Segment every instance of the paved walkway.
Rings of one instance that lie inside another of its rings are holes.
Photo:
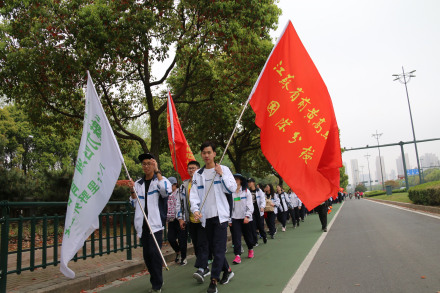
[[[59,267],[52,266],[45,269],[38,269],[33,272],[26,271],[18,275],[14,274],[8,275],[7,292],[15,293],[30,292],[36,293],[43,292],[83,292],[87,290],[94,292],[104,285],[119,279],[122,287],[127,277],[142,276],[135,279],[142,283],[140,292],[150,287],[149,281],[143,260],[141,247],[133,250],[133,258],[130,262],[126,260],[126,252],[112,253],[108,255],[68,263],[70,267],[76,272],[76,278],[72,280],[67,278],[59,271]],[[256,258],[249,260],[243,255],[243,264],[233,267],[237,275],[234,287],[241,288],[248,288],[249,280],[240,279],[239,275],[244,271],[250,272],[255,276],[261,276],[252,281],[256,286],[263,281],[262,290],[254,292],[281,292],[308,252],[321,234],[319,220],[317,215],[310,215],[298,229],[293,229],[291,224],[288,224],[288,229],[284,234],[279,228],[274,240],[269,239],[267,246],[261,243],[259,247],[255,248]],[[165,258],[170,267],[170,271],[164,271],[165,284],[164,291],[171,292],[185,292],[184,287],[180,282],[175,282],[174,278],[180,279],[191,278],[193,271],[194,258],[189,258],[188,266],[182,267],[172,265],[175,256],[170,246],[164,246],[162,250]],[[289,257],[291,260],[287,268],[276,267],[278,257]],[[233,256],[231,248],[227,254],[228,262],[232,263]],[[189,285],[189,292],[194,292],[193,282],[183,282]],[[329,222],[340,205],[336,205],[329,217]],[[207,285],[197,286],[200,292],[205,292]],[[283,249],[290,251],[285,255],[278,252]],[[189,245],[189,254],[193,254],[192,245]],[[112,292],[122,292],[120,288]]]

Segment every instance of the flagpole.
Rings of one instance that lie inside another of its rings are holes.
[[[165,266],[166,270],[169,270],[169,267],[168,267],[161,250],[159,246],[155,236],[153,232],[152,231],[151,227],[145,212],[142,206],[136,190],[134,187],[133,189],[135,192],[136,198],[139,206],[143,214],[145,220],[147,224],[155,244],[157,248],[162,259],[163,263]],[[131,183],[132,181],[132,180],[127,169],[124,159],[122,162],[127,176],[130,181]]]
[[[238,127],[239,122],[240,122],[245,111],[250,100],[250,97],[249,97],[246,102],[240,115],[236,123],[232,133],[230,137],[223,153],[219,162],[219,164],[221,164],[232,139],[234,134],[235,134],[236,130]],[[215,175],[205,195],[202,203],[200,207],[200,210],[201,212],[204,205],[208,195],[213,185],[214,181]]]

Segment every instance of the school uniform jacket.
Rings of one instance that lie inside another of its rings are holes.
[[[240,188],[239,192],[234,191],[232,194],[233,204],[232,215],[232,219],[243,219],[247,216],[251,222],[252,220],[252,216],[254,209],[253,203],[252,200],[252,195],[248,189],[244,190]]]
[[[216,206],[220,224],[221,223],[226,222],[230,222],[230,208],[226,194],[232,194],[233,191],[237,189],[236,181],[228,167],[220,165],[222,170],[222,176],[216,173],[214,177],[214,183],[212,187],[216,198]],[[205,179],[204,172],[205,166],[194,173],[192,180],[192,184],[190,192],[190,208],[192,213],[199,212],[200,207],[209,188],[210,183],[205,186]],[[205,208],[204,206],[201,212],[202,216],[201,221],[203,228],[206,224]]]
[[[280,207],[280,198],[278,194],[276,193],[275,193],[272,199],[272,203],[273,202],[275,206],[274,207],[274,214],[277,214],[279,210],[280,212],[283,211],[279,209]]]
[[[166,177],[162,177],[162,180],[159,181],[156,175],[154,175],[150,183],[147,196],[145,194],[145,180],[142,178],[136,181],[134,187],[139,198],[141,204],[144,209],[145,205],[145,197],[148,201],[146,206],[148,211],[147,217],[153,233],[164,229],[164,227],[159,206],[159,197],[162,197],[166,201],[168,196],[172,193],[171,184]],[[137,200],[130,197],[130,202],[135,208],[134,224],[138,237],[142,238],[142,229],[144,217]],[[165,218],[167,213],[166,208],[162,213],[165,212]]]
[[[261,189],[257,188],[255,192],[256,192],[256,202],[259,209],[260,216],[263,216],[264,214],[264,209],[266,206],[266,198],[265,194]],[[260,210],[263,209],[263,211]]]
[[[292,205],[294,208],[297,207],[301,206],[302,204],[301,200],[298,197],[294,192],[291,192],[289,195],[291,199]]]
[[[278,211],[281,212],[286,212],[288,209],[287,198],[286,193],[282,192],[281,194],[277,194],[276,192],[276,195],[278,195],[279,202]]]
[[[188,200],[187,196],[189,195],[188,192],[188,186],[191,179],[186,179],[188,180],[183,181],[183,183],[180,187],[180,198],[177,203],[176,207],[177,213],[177,219],[180,219],[186,221],[184,222],[189,222],[189,215]]]

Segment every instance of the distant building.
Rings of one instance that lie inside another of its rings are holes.
[[[353,185],[353,186],[357,186],[360,181],[359,178],[359,172],[360,172],[358,164],[358,160],[357,159],[354,159],[350,160],[352,176],[351,177],[352,180],[351,181]]]
[[[431,153],[427,153],[420,157],[420,160],[421,168],[427,168],[432,167],[439,166],[439,159],[436,154]]]
[[[380,161],[379,156],[377,156],[376,159],[376,177],[378,182],[382,183],[382,175],[383,173],[383,180],[386,181],[387,179],[387,175],[385,171],[385,162],[383,156],[381,156],[381,160]],[[381,175],[380,167],[382,164],[382,173]]]

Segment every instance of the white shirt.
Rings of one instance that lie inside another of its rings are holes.
[[[205,207],[206,211],[205,215],[207,219],[211,218],[216,217],[218,216],[217,205],[216,201],[214,184],[212,184],[212,181],[217,174],[215,171],[215,168],[207,169],[205,168],[204,172],[205,174],[205,185],[209,190],[209,192],[206,198]]]

